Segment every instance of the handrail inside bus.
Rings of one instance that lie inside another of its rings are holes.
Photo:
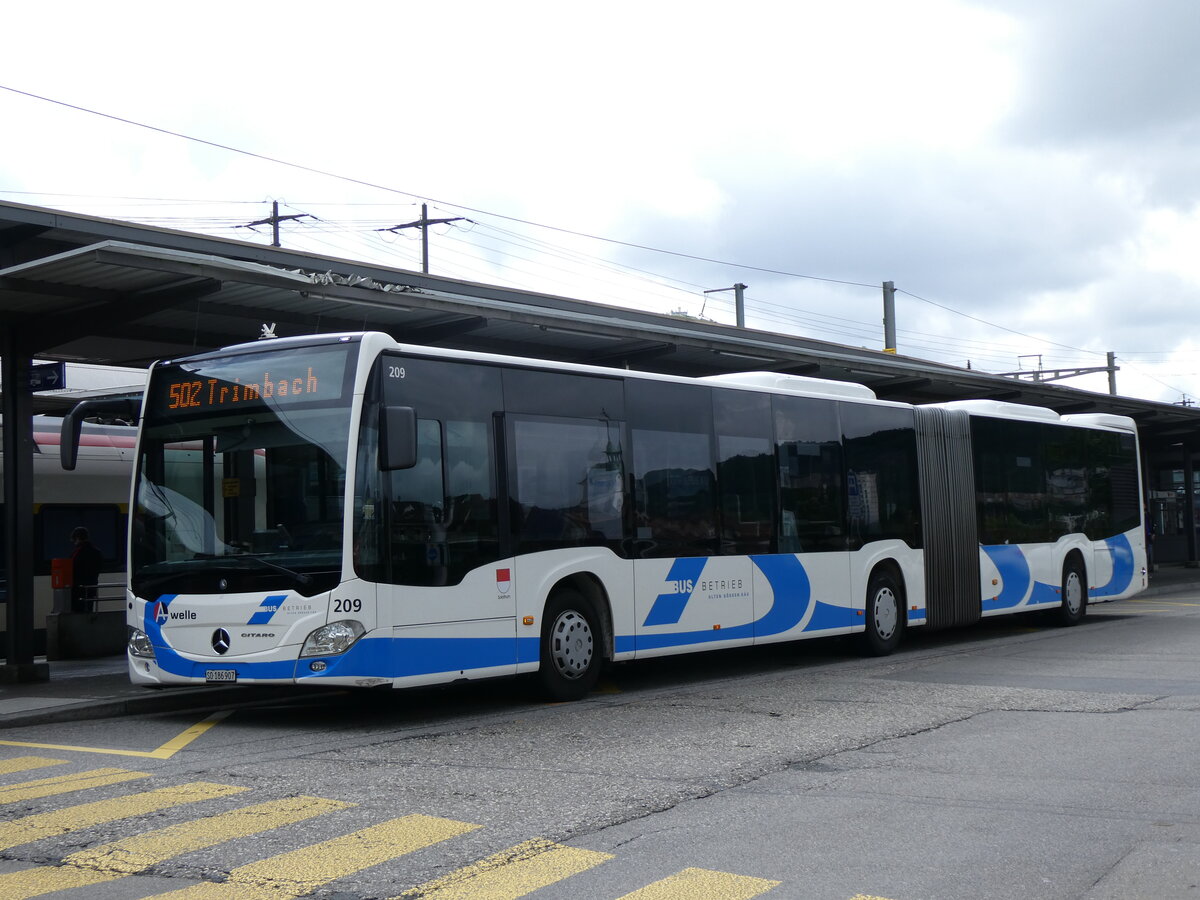
[[[103,414],[136,422],[140,414],[142,397],[138,395],[85,400],[78,403],[64,416],[60,434],[60,462],[63,470],[75,470],[83,423],[86,418]]]

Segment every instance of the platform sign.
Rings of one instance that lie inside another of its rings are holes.
[[[29,372],[29,389],[34,392],[66,388],[65,367],[65,362],[45,364],[31,366]]]

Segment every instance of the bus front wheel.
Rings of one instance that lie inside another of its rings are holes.
[[[1060,605],[1053,613],[1058,624],[1065,626],[1072,626],[1080,623],[1086,614],[1087,598],[1087,585],[1086,574],[1079,559],[1070,558],[1064,565],[1062,578],[1061,599]]]
[[[892,653],[899,645],[902,635],[905,610],[901,589],[895,577],[885,569],[874,572],[868,584],[866,596],[866,629],[862,636],[861,648],[866,655],[883,656]]]
[[[581,699],[594,688],[599,678],[601,663],[597,617],[590,603],[576,591],[568,589],[557,592],[547,604],[542,627],[539,678],[544,692],[550,700],[567,701]]]

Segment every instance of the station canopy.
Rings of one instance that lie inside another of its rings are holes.
[[[1080,390],[1065,385],[1026,381],[869,349],[542,294],[446,278],[381,265],[0,202],[0,324],[20,335],[18,349],[40,359],[142,367],[156,361],[255,339],[272,323],[276,336],[368,330],[385,331],[402,342],[693,376],[764,370],[860,383],[881,398],[916,403],[982,398],[1048,407],[1061,413],[1104,412],[1130,416],[1138,422],[1144,440],[1173,442],[1198,432],[1200,410]],[[34,409],[54,406],[54,396],[38,394]]]

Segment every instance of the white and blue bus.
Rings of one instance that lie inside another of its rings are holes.
[[[867,653],[889,654],[908,628],[966,625],[988,616],[1042,609],[1066,625],[1080,621],[1090,603],[1126,598],[1147,586],[1137,434],[1130,419],[1109,415],[1060,416],[1049,410],[979,400],[923,406],[881,401],[866,387],[768,372],[685,378],[399,344],[383,333],[362,333],[262,341],[157,364],[151,371],[142,410],[129,536],[129,671],[134,682],[150,685],[220,682],[403,687],[535,672],[550,698],[579,698],[593,687],[604,662],[859,632]]]

